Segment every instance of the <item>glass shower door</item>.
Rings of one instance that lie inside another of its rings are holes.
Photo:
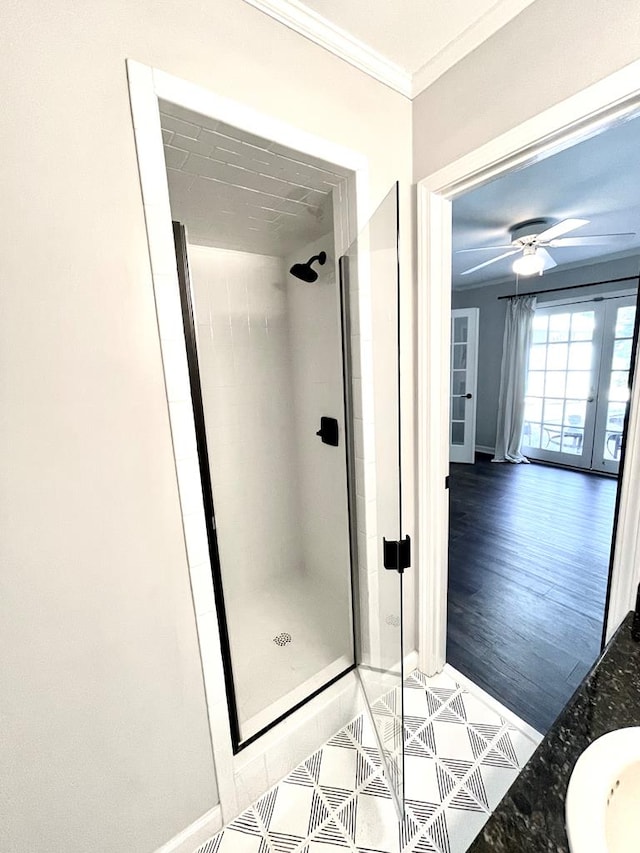
[[[340,266],[343,303],[347,301],[352,325],[345,333],[351,364],[351,419],[355,429],[355,458],[351,460],[357,492],[354,511],[359,547],[357,576],[354,580],[358,625],[357,667],[390,789],[400,816],[404,807],[403,676],[403,654],[402,573],[409,563],[409,540],[403,537],[401,487],[399,253],[398,188],[396,183],[342,259]]]

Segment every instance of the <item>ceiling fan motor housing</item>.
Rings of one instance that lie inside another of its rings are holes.
[[[537,218],[524,221],[513,226],[509,229],[512,245],[525,246],[530,245],[534,243],[537,236],[547,229],[553,224],[553,220],[546,218]]]

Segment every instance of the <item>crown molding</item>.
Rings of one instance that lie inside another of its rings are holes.
[[[498,0],[487,13],[472,23],[413,74],[390,60],[298,0],[244,0],[250,5],[261,11],[406,97],[412,99],[531,4],[535,0]]]
[[[412,98],[412,75],[361,41],[296,0],[244,0],[250,5],[256,8],[295,31],[384,84],[408,98]]]
[[[414,98],[463,58],[474,50],[531,4],[535,0],[499,0],[488,12],[472,23],[413,74],[412,79],[411,97]]]

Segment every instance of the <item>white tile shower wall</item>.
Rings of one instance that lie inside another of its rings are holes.
[[[188,247],[197,326],[198,353],[203,381],[202,391],[221,560],[227,600],[231,602],[249,589],[266,585],[274,576],[301,571],[296,460],[291,451],[295,441],[291,418],[292,402],[292,372],[286,287],[281,258],[195,246]]]
[[[334,592],[341,622],[349,620],[349,542],[347,481],[342,363],[342,342],[339,285],[335,259],[333,231],[329,231],[323,238],[300,247],[286,262],[287,270],[294,263],[306,260],[322,251],[328,253],[325,265],[314,265],[320,275],[316,282],[305,283],[287,274],[287,295],[290,324],[290,340],[292,352],[294,413],[295,419],[302,552],[306,571],[322,581],[330,594]],[[317,434],[322,416],[336,417],[339,424],[339,444],[338,448],[322,443]]]

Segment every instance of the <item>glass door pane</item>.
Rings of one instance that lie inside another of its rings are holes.
[[[534,317],[529,360],[522,450],[525,455],[535,459],[557,462],[575,467],[590,467],[595,415],[595,404],[602,332],[602,304],[584,303],[580,306],[537,309]]]
[[[629,380],[636,309],[636,297],[622,297],[609,300],[606,305],[602,361],[598,399],[592,466],[594,470],[618,473],[622,446],[624,421],[629,398]]]
[[[234,751],[238,751],[355,665],[351,588],[352,542],[349,524],[350,493],[357,485],[348,478],[349,433],[345,402],[340,299],[332,231],[286,258],[187,243],[186,228],[175,222],[174,229],[207,532],[220,630]],[[294,275],[295,264],[322,254],[326,256],[315,281]]]
[[[389,785],[399,813],[403,813],[404,784],[403,714],[402,573],[384,567],[384,550],[390,557],[399,550],[394,545],[383,549],[383,538],[398,543],[402,537],[402,514],[400,468],[399,355],[399,309],[398,188],[394,186],[341,261],[342,286],[347,290],[353,324],[350,339],[354,379],[353,399],[356,430],[361,429],[360,442],[356,431],[355,479],[358,484],[357,521],[359,543],[358,602],[359,644],[357,651],[358,672],[371,716]]]

